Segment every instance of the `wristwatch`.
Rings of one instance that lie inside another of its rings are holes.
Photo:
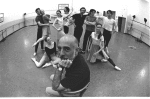
[[[57,69],[60,71],[62,71],[62,68],[60,67]]]
[[[57,67],[58,70],[61,71],[63,70],[63,67],[58,66],[61,64],[58,64]]]

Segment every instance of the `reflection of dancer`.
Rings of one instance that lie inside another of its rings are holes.
[[[106,62],[107,60],[113,65],[116,70],[121,70],[118,66],[117,67],[111,58],[110,58],[104,50],[104,38],[101,32],[100,31],[101,25],[97,25],[96,30],[96,32],[93,32],[92,35],[92,47],[91,45],[90,49],[91,47],[90,52],[88,56],[87,60],[90,60],[90,62],[95,62],[97,58],[98,59],[101,59],[101,61]],[[103,59],[104,56],[105,59]]]
[[[55,56],[56,54],[56,43],[52,41],[50,37],[47,36],[45,39],[46,44],[45,51],[44,55],[43,56],[39,62],[38,61],[37,62],[35,58],[31,58],[38,68],[39,67],[40,67],[44,65],[44,64],[46,65],[51,65],[57,63],[59,63],[57,62],[61,60]],[[40,41],[41,43],[42,39],[41,37],[36,43],[35,42],[33,46],[36,46]],[[47,64],[45,64],[47,62],[45,61],[54,61],[52,62],[51,62]]]
[[[61,37],[65,35],[64,31],[63,30],[63,16],[61,15],[61,11],[59,10],[56,11],[57,17],[54,21],[53,26],[58,32],[57,35],[57,43],[58,41]],[[59,26],[59,27],[58,29],[55,25],[57,22]]]
[[[108,50],[108,44],[111,38],[112,33],[116,31],[117,31],[117,25],[115,21],[112,17],[113,12],[110,10],[108,10],[107,13],[107,17],[100,17],[98,18],[103,20],[103,29],[104,27],[103,33],[104,39],[105,49],[107,53],[109,53]]]

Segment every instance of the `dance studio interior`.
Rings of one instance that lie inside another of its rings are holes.
[[[86,10],[84,14],[88,16],[90,9],[95,9],[96,11],[94,15],[96,18],[101,17],[107,17],[107,11],[110,10],[112,11],[112,18],[116,23],[117,27],[117,31],[111,35],[111,38],[108,47],[109,52],[108,55],[113,61],[121,70],[119,71],[114,69],[112,65],[108,61],[103,63],[100,59],[93,63],[87,60],[88,55],[88,51],[81,55],[85,60],[90,71],[90,81],[88,85],[82,94],[82,97],[149,97],[150,95],[150,32],[150,0],[87,0],[41,0],[43,1],[35,0],[1,0],[0,3],[0,97],[54,97],[47,94],[45,89],[52,86],[53,81],[49,79],[51,75],[55,73],[56,68],[52,66],[47,67],[43,68],[38,68],[32,60],[31,58],[35,57],[39,62],[45,52],[46,51],[41,49],[41,45],[39,42],[38,49],[36,55],[34,55],[35,48],[33,46],[37,39],[37,35],[38,27],[36,19],[37,13],[34,11],[38,8],[43,9],[46,15],[47,13],[50,17],[49,26],[51,32],[50,36],[52,40],[57,42],[57,34],[59,33],[53,26],[53,21],[57,18],[56,11],[60,9],[62,16],[64,13],[64,8],[67,7],[69,8],[71,13],[70,17],[76,14],[80,13],[80,8],[84,7]],[[80,39],[79,46],[82,50],[83,45],[84,37],[87,25],[83,24],[83,31]],[[67,35],[74,35],[75,25],[69,25],[69,31]],[[80,93],[81,89],[78,91],[73,92],[75,95],[76,92]],[[46,44],[44,41],[44,46]],[[56,48],[57,50],[57,43]]]

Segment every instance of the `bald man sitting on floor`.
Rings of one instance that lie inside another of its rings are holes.
[[[57,63],[57,68],[55,72],[55,74],[51,75],[50,79],[52,80],[52,87],[47,87],[46,89],[46,93],[50,95],[59,96],[61,91],[76,91],[81,89],[85,87],[90,81],[90,71],[88,66],[84,59],[78,52],[79,47],[78,46],[78,42],[76,38],[73,36],[68,34],[62,37],[61,37],[58,43],[58,50],[59,56],[61,59],[61,60],[58,65]],[[65,75],[62,79],[62,75],[64,70],[66,71],[65,74]]]

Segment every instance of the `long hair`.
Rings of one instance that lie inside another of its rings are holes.
[[[99,40],[102,35],[101,30],[98,36],[98,38]],[[98,23],[97,22],[95,26],[97,27],[99,24],[102,28],[102,24]]]

